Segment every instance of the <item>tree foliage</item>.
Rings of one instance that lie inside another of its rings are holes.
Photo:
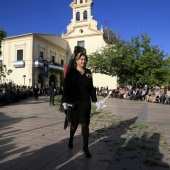
[[[6,33],[5,31],[0,29],[0,56],[2,54],[1,49],[2,42],[3,38],[5,38],[7,34]]]
[[[115,39],[114,44],[109,44],[101,49],[93,53],[89,56],[88,67],[90,67],[94,73],[98,73],[105,74],[111,76],[117,76],[119,83],[126,83],[147,84],[151,85],[158,84],[163,84],[170,81],[168,78],[169,72],[166,66],[170,66],[170,60],[168,57],[165,61],[164,58],[166,57],[165,53],[158,48],[158,45],[150,45],[152,39],[146,34],[139,35],[141,36],[132,37],[130,41],[121,40],[119,36]]]
[[[7,75],[13,72],[12,71],[11,69],[7,69],[6,66],[7,65],[2,65],[4,64],[0,65],[0,80],[2,76],[3,77],[7,77],[5,76]],[[4,39],[7,35],[7,34],[4,30],[0,30],[0,56],[2,53],[1,49],[2,45],[2,43],[3,37]]]

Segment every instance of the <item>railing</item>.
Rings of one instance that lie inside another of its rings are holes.
[[[53,69],[61,71],[64,71],[64,68],[62,66],[54,65],[56,64],[47,63],[37,60],[35,60],[34,65],[34,67],[42,67],[45,65],[43,64],[48,64],[49,68],[49,69]]]

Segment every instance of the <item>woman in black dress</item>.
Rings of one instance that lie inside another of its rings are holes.
[[[93,103],[94,102],[97,102],[97,99],[93,85],[92,74],[90,70],[86,68],[86,64],[88,59],[86,55],[83,53],[78,53],[75,59],[75,66],[72,68],[70,68],[64,80],[64,81],[63,102],[70,103],[74,104],[75,106],[73,110],[72,109],[71,117],[70,136],[68,146],[71,149],[73,146],[73,139],[75,132],[77,129],[79,122],[82,126],[82,131],[83,141],[84,143],[83,150],[86,155],[87,158],[91,158],[91,154],[90,154],[88,146],[89,132],[90,115],[91,111],[91,99]]]

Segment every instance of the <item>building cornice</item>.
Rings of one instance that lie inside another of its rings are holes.
[[[90,36],[99,35],[103,35],[103,32],[92,28],[90,27],[87,28],[90,30],[94,32],[92,33],[86,34],[82,34],[71,36],[70,36],[75,30],[75,28],[78,28],[77,25],[76,27],[72,27],[74,28],[69,32],[62,36],[63,39],[71,38],[78,37]],[[82,28],[82,26],[78,26],[81,28]]]
[[[101,36],[102,34],[103,33],[99,34],[95,33],[97,34],[85,34],[78,36],[77,35],[64,37],[62,38],[66,40],[68,39],[81,37],[85,37],[89,36],[87,37],[96,36]]]
[[[57,35],[53,34],[48,34],[34,33],[27,33],[29,34],[24,34],[20,35],[12,36],[4,38],[3,41],[7,41],[14,40],[16,39],[29,37],[33,39],[34,40],[38,40],[42,42],[47,44],[48,45],[52,46],[58,49],[60,51],[67,52],[69,52],[64,49],[65,48],[60,47],[57,45],[41,37],[41,35],[54,36],[55,36],[61,39],[62,38]]]

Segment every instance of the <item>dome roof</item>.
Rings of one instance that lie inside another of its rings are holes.
[[[108,43],[112,43],[110,44],[114,43],[115,39],[116,41],[116,36],[113,31],[108,28],[104,28],[106,29],[103,29],[104,35],[103,33],[104,40]]]

